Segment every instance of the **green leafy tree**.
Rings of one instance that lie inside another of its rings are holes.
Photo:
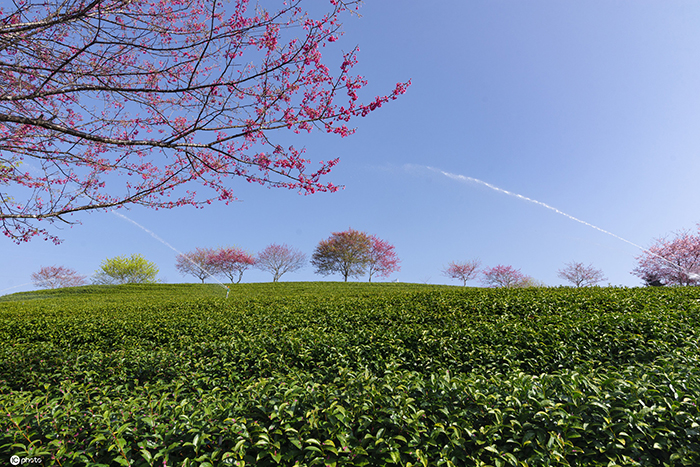
[[[349,277],[355,277],[363,275],[371,259],[372,240],[369,234],[351,229],[343,232],[335,232],[327,239],[320,242],[317,246],[312,256],[311,263],[316,269],[316,273],[324,275],[339,273],[343,276],[345,283]]]
[[[130,257],[120,256],[113,258],[109,258],[102,262],[100,269],[97,270],[93,279],[93,283],[98,284],[116,284],[139,283],[156,283],[159,270],[155,264],[147,260],[142,256],[138,254],[134,254]]]

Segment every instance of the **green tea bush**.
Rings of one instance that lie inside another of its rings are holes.
[[[636,289],[485,289],[397,284],[275,283],[234,286],[227,301],[222,287],[205,285],[158,285],[72,288],[61,291],[17,294],[0,298],[0,452],[42,459],[44,465],[128,465],[132,466],[217,465],[519,466],[700,465],[700,288]]]

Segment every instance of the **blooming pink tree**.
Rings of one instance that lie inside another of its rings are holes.
[[[213,261],[215,251],[210,248],[196,248],[195,250],[177,256],[175,268],[183,275],[192,275],[200,279],[203,284],[205,279],[217,273],[216,266]]]
[[[41,267],[39,271],[31,274],[32,281],[36,287],[45,288],[50,288],[75,287],[87,284],[86,276],[79,275],[75,270],[61,266],[49,266],[47,267]]]
[[[492,268],[488,268],[481,272],[483,275],[482,280],[483,284],[490,287],[502,287],[509,288],[520,287],[526,278],[526,276],[521,273],[519,269],[516,269],[511,266],[498,265]]]
[[[395,252],[395,247],[388,242],[379,238],[374,235],[370,236],[371,245],[367,265],[367,269],[369,276],[369,282],[371,282],[372,276],[376,274],[381,277],[389,277],[392,272],[396,272],[400,270],[400,260]]]
[[[321,180],[339,160],[322,161],[316,170],[309,169],[303,150],[273,142],[271,132],[283,129],[296,133],[318,130],[343,136],[353,133],[347,122],[370,113],[404,93],[410,82],[400,83],[387,94],[362,102],[358,93],[368,82],[351,71],[357,60],[357,48],[343,54],[335,61],[324,59],[321,52],[332,49],[341,34],[341,17],[360,2],[353,0],[327,0],[324,12],[312,17],[302,8],[303,0],[276,3],[272,10],[249,0],[222,2],[215,0],[155,0],[51,1],[23,0],[0,5],[0,187],[10,191],[0,193],[0,231],[18,243],[39,235],[57,242],[61,241],[36,223],[41,220],[70,222],[66,215],[88,210],[104,210],[129,204],[165,209],[185,205],[203,206],[214,201],[229,202],[236,199],[231,180],[241,177],[247,181],[309,193],[338,190],[337,186]],[[308,2],[318,12],[320,2]]]
[[[232,282],[240,283],[244,272],[255,264],[255,256],[237,247],[225,247],[216,249],[213,253],[210,259],[210,264],[217,274],[225,276]]]
[[[643,254],[637,257],[638,265],[631,273],[641,278],[648,285],[700,285],[700,224],[698,224],[698,232],[696,236],[687,230],[675,232],[672,238],[662,238],[656,239],[654,244]]]
[[[466,287],[466,282],[476,277],[481,263],[478,259],[462,262],[450,262],[447,267],[443,269],[443,274],[453,279],[462,280],[465,287]]]
[[[316,273],[325,275],[340,273],[346,282],[349,277],[356,277],[363,274],[369,262],[372,245],[371,237],[366,233],[350,228],[346,231],[332,233],[331,237],[320,242],[317,246],[312,256],[311,263],[316,269]]]
[[[602,271],[590,265],[586,266],[582,263],[578,262],[566,263],[565,267],[559,270],[557,274],[560,278],[564,279],[572,284],[576,287],[594,286],[600,282],[607,280]]]
[[[301,269],[306,263],[306,255],[300,251],[285,244],[271,244],[258,254],[255,260],[255,267],[264,271],[272,272],[273,276],[273,282],[277,282],[283,274]]]

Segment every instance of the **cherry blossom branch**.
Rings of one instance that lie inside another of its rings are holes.
[[[305,194],[339,189],[336,185],[321,182],[338,160],[324,161],[312,172],[302,150],[274,143],[272,135],[285,130],[298,133],[315,129],[344,136],[354,133],[346,124],[351,120],[368,114],[404,93],[410,82],[400,83],[388,94],[362,104],[357,93],[367,84],[363,77],[350,75],[357,60],[357,47],[344,55],[336,74],[324,61],[321,51],[335,42],[341,34],[340,16],[358,3],[329,0],[329,12],[314,19],[302,9],[302,0],[290,2],[276,11],[249,8],[249,0],[236,0],[223,9],[213,0],[95,0],[86,4],[78,0],[19,1],[11,12],[0,8],[0,230],[18,243],[39,235],[58,242],[57,238],[33,223],[40,220],[69,222],[64,215],[134,204],[155,208],[172,208],[184,205],[203,206],[214,201],[235,201],[232,180],[238,178],[268,186],[297,190]],[[206,188],[205,194],[188,188],[194,184]]]

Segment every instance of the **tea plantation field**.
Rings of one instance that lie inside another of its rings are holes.
[[[321,282],[232,285],[230,297],[217,285],[94,286],[0,296],[0,463],[12,456],[42,459],[42,465],[141,466],[579,466],[700,466],[700,288],[481,289],[441,286]]]

